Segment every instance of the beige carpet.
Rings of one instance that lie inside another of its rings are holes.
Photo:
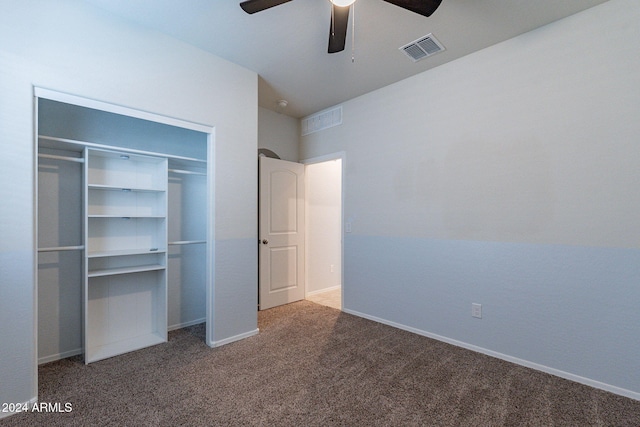
[[[48,364],[40,368],[40,401],[54,403],[72,403],[71,413],[34,413],[20,414],[0,421],[0,426],[236,426],[632,426],[640,426],[640,402],[618,396],[356,317],[307,301],[303,301],[259,313],[260,335],[215,349],[205,347],[203,325],[172,332],[168,343],[85,366],[79,357]]]

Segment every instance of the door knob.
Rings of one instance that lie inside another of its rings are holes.
[[[268,240],[267,239],[263,239],[262,242],[262,244],[266,244],[264,245],[268,244]]]

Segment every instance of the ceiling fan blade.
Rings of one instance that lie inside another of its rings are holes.
[[[328,53],[335,53],[344,50],[348,25],[349,10],[350,6],[341,7],[332,4],[332,20],[330,29],[328,49]]]
[[[240,3],[240,6],[246,13],[251,14],[262,11],[266,9],[286,3],[292,0],[247,0]]]
[[[383,0],[385,1],[405,9],[419,14],[428,17],[432,15],[440,5],[443,0]]]

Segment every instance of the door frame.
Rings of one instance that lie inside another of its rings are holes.
[[[306,166],[313,164],[323,163],[334,160],[341,159],[341,198],[340,221],[340,245],[341,275],[340,279],[341,287],[341,310],[344,310],[344,291],[345,287],[344,274],[345,267],[344,258],[344,239],[345,235],[344,218],[345,194],[345,179],[346,151],[340,151],[319,156],[303,159],[299,162]],[[309,268],[308,263],[309,258],[307,253],[309,245],[305,245],[305,299],[307,294],[306,284],[308,281]],[[309,221],[305,219],[305,235],[308,236]],[[305,204],[308,202],[309,189],[306,187]],[[305,208],[305,215],[308,215],[309,209]],[[305,186],[307,184],[305,176]]]

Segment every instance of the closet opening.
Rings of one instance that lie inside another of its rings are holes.
[[[206,322],[206,337],[209,344],[212,317],[210,302],[213,291],[213,136],[215,128],[51,91],[35,88],[36,135],[36,222],[37,334],[38,365],[84,353],[85,364],[166,341],[168,331]]]

